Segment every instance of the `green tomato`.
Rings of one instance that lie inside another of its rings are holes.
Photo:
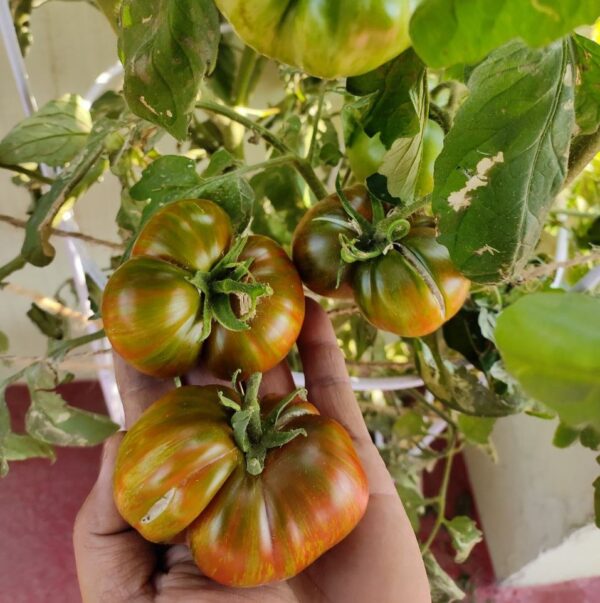
[[[346,152],[353,173],[357,180],[365,182],[368,177],[376,173],[381,166],[388,151],[381,141],[380,132],[373,137],[369,137],[362,129],[357,129],[354,133],[351,142],[348,146]],[[424,133],[421,160],[415,190],[416,196],[420,198],[429,194],[433,191],[434,183],[434,172],[435,162],[443,149],[444,139],[444,132],[440,125],[431,120],[427,120]]]
[[[377,68],[398,55],[411,45],[407,27],[415,5],[415,0],[291,0],[216,0],[216,4],[244,42],[259,52],[280,62],[299,67],[309,74],[326,79],[345,77],[363,74]]]

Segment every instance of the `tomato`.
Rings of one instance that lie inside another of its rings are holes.
[[[263,445],[270,438],[291,435],[288,443],[277,442],[267,449],[259,471],[250,472],[249,453],[243,453],[231,425],[236,424],[234,411],[220,402],[219,391],[232,403],[261,416],[259,401],[250,404],[229,387],[180,387],[153,404],[126,435],[119,450],[114,479],[115,501],[122,516],[148,540],[164,544],[185,533],[197,565],[206,576],[227,586],[250,587],[287,579],[300,572],[351,532],[364,514],[368,500],[368,485],[366,476],[347,432],[334,420],[320,416],[316,408],[309,403],[293,401],[282,407],[279,398],[266,399],[262,404],[262,439],[252,440],[252,445]],[[267,426],[277,404],[280,412],[270,433]]]
[[[350,223],[337,194],[333,194],[311,208],[305,215],[295,230],[292,246],[292,257],[302,279],[309,289],[323,296],[350,300],[353,296],[350,266],[342,263],[340,255],[341,247],[339,237],[341,233],[351,238],[357,234]],[[366,189],[361,185],[357,185],[344,191],[350,204],[367,218],[371,220],[371,207]],[[339,268],[341,267],[340,286],[337,286]]]
[[[358,128],[352,135],[351,141],[346,150],[346,154],[355,177],[362,182],[366,181],[368,177],[376,173],[383,164],[385,155],[388,151],[381,141],[379,133],[373,137],[369,137],[362,128]],[[423,137],[421,160],[415,188],[415,194],[418,199],[433,192],[434,180],[434,170],[435,162],[443,149],[444,139],[444,132],[440,125],[432,120],[427,120]]]
[[[158,377],[170,377],[184,373],[195,365],[211,328],[211,319],[216,319],[205,346],[212,351],[206,359],[216,371],[223,364],[222,376],[229,376],[234,365],[248,371],[271,369],[287,355],[299,333],[304,313],[304,298],[300,278],[283,250],[274,242],[263,237],[249,237],[236,260],[221,266],[234,245],[244,245],[244,240],[234,240],[231,224],[227,214],[210,200],[184,200],[169,204],[154,215],[138,236],[129,259],[110,278],[104,293],[102,312],[106,333],[114,348],[123,358],[140,371]],[[242,331],[228,336],[217,320]],[[257,299],[252,303],[244,288],[249,288]],[[243,264],[251,261],[249,269]]]
[[[459,311],[468,296],[471,283],[455,269],[450,260],[448,250],[435,241],[435,230],[428,228],[415,228],[389,252],[369,261],[358,263],[354,271],[353,284],[356,302],[367,320],[378,328],[405,337],[419,337],[434,332]]]
[[[408,24],[415,4],[414,0],[355,0],[351,2],[339,0],[254,0],[250,3],[246,0],[216,0],[216,4],[244,42],[259,52],[281,62],[301,68],[309,74],[326,79],[331,79],[362,74],[377,68],[398,55],[410,46]]]
[[[353,263],[343,265],[339,288],[335,286],[341,259],[342,246],[339,237],[366,239],[366,245],[374,247],[375,224],[370,235],[360,234],[344,209],[337,195],[332,195],[310,209],[296,228],[293,241],[293,259],[304,282],[312,291],[327,297],[350,299],[354,298],[365,318],[378,328],[406,337],[422,336],[433,332],[458,312],[469,294],[470,282],[455,269],[451,262],[446,248],[436,242],[435,229],[429,226],[426,219],[414,219],[409,235],[392,243],[383,243],[380,251]],[[344,192],[354,209],[369,220],[373,217],[368,193],[364,186],[358,185]]]
[[[230,375],[239,368],[243,368],[244,374],[265,371],[279,363],[288,353],[295,343],[304,319],[304,296],[302,283],[293,264],[283,249],[275,241],[263,236],[250,236],[239,260],[254,259],[251,268],[253,277],[256,281],[270,285],[273,291],[271,296],[263,298],[257,306],[256,313],[249,323],[249,330],[234,332],[216,323],[210,336],[205,345],[203,357],[205,365],[218,375]]]

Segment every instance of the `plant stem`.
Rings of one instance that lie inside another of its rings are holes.
[[[30,178],[44,184],[52,185],[55,181],[51,178],[47,177],[35,170],[31,170],[22,166],[2,163],[0,161],[0,168],[8,170],[17,173],[25,175]]]
[[[320,122],[324,104],[327,82],[323,81],[321,84],[318,101],[317,110],[314,119],[313,131],[312,134],[308,153],[306,159],[311,166],[313,163],[317,140]]]
[[[457,426],[453,419],[446,413],[427,400],[418,390],[410,389],[405,392],[414,397],[417,402],[425,406],[430,410],[437,415],[447,423],[452,429],[456,430]]]
[[[550,212],[551,215],[554,216],[563,215],[571,217],[575,217],[591,219],[595,218],[600,217],[600,212],[595,212],[591,211],[587,212],[574,210],[564,209],[558,209]]]
[[[21,269],[25,266],[27,262],[23,256],[19,254],[19,255],[0,268],[0,284],[2,281],[13,273]]]
[[[448,487],[454,459],[456,452],[456,433],[448,446],[448,453],[441,486],[440,491],[437,498],[438,502],[438,513],[436,520],[427,540],[421,548],[422,556],[428,552],[445,520],[446,503],[447,499]]]
[[[53,235],[66,238],[78,239],[91,244],[106,247],[118,251],[122,251],[124,247],[121,243],[119,243],[108,241],[89,235],[77,232],[64,231],[53,227],[50,232]],[[5,215],[0,215],[0,222],[8,224],[15,227],[25,229],[27,226],[27,221]]]
[[[291,149],[278,137],[265,127],[254,121],[245,117],[238,112],[227,107],[211,101],[199,101],[196,105],[197,108],[224,116],[242,125],[258,134],[275,149],[288,158],[287,162],[291,162],[303,178],[317,199],[321,199],[328,195],[324,186],[316,174],[310,163],[305,159],[300,157]]]
[[[248,101],[252,80],[255,73],[259,58],[258,54],[248,46],[245,46],[240,63],[240,68],[236,79],[233,97],[235,106],[247,105]]]

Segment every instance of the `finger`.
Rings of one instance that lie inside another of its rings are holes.
[[[263,375],[263,379],[259,390],[261,397],[270,394],[278,396],[284,396],[294,391],[295,387],[291,372],[286,361],[285,360]]]
[[[297,343],[302,361],[306,379],[306,384],[309,394],[309,399],[323,414],[336,420],[343,425],[355,440],[371,440],[352,389],[343,354],[339,347],[333,327],[326,313],[316,301],[307,298],[305,321]]]
[[[226,386],[230,386],[232,381],[216,378],[204,365],[198,365],[182,377],[182,382],[186,385],[204,386],[214,384]]]
[[[129,428],[151,404],[176,387],[172,380],[164,380],[145,375],[129,365],[119,356],[113,352],[113,359],[117,384],[124,406],[126,424]]]
[[[73,541],[78,577],[83,600],[87,603],[106,601],[123,602],[133,600],[142,602],[151,600],[153,593],[151,579],[156,562],[152,545],[144,541],[120,516],[113,500],[113,474],[115,461],[119,445],[123,437],[121,432],[108,440],[105,446],[98,479],[76,518],[73,535]]]

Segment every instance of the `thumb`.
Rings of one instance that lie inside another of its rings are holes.
[[[152,600],[153,588],[151,580],[157,560],[152,545],[143,540],[120,516],[113,499],[113,473],[119,446],[124,436],[122,432],[110,438],[105,444],[98,478],[77,516],[74,525],[73,540],[78,578],[83,602],[88,603],[108,601],[117,603],[134,600],[147,601]]]

